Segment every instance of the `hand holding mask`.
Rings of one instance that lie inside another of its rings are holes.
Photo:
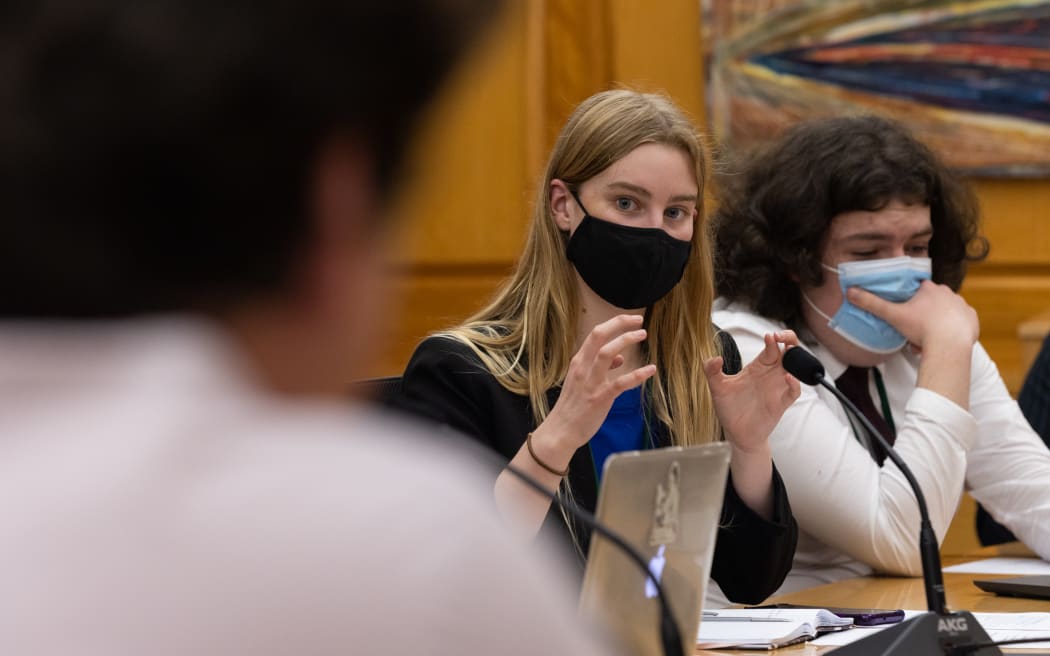
[[[851,288],[848,293],[849,301],[855,306],[890,323],[918,350],[924,350],[933,345],[948,347],[960,346],[971,347],[977,341],[979,334],[979,321],[975,310],[959,295],[946,286],[926,281],[920,283],[919,289],[908,301],[901,303],[890,302],[860,288]]]
[[[834,316],[829,316],[816,307],[808,297],[803,295],[804,299],[819,314],[828,320],[828,326],[845,339],[870,352],[886,354],[899,350],[910,340],[889,321],[853,304],[848,298],[847,291],[853,287],[858,287],[880,298],[893,303],[902,303],[909,300],[918,292],[921,282],[931,278],[931,259],[904,256],[891,258],[840,263],[837,268],[823,266],[838,275],[843,297],[842,304]]]

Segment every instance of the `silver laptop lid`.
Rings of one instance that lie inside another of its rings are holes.
[[[686,654],[693,653],[720,518],[730,456],[729,446],[723,442],[706,445],[626,452],[608,457],[604,467],[596,514],[599,521],[621,535],[643,555],[660,579],[680,629]],[[633,654],[660,654],[659,603],[652,585],[636,564],[608,541],[595,534],[591,541],[579,607],[585,616],[605,626]]]

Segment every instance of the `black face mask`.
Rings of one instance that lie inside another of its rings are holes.
[[[568,241],[567,256],[585,283],[604,300],[620,309],[635,309],[647,307],[668,294],[681,279],[691,250],[691,242],[673,238],[662,229],[625,226],[594,217],[583,206],[575,191],[571,194],[584,212],[584,217]]]

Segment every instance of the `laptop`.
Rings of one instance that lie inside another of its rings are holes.
[[[1010,578],[979,580],[974,580],[973,583],[980,589],[1000,595],[1042,599],[1050,599],[1050,575],[1030,575]]]
[[[693,654],[713,555],[730,460],[730,448],[725,442],[706,445],[626,452],[609,456],[604,466],[596,513],[598,520],[617,533],[638,550],[658,575],[678,624],[686,654]],[[661,654],[662,650],[659,631],[659,603],[654,587],[640,568],[613,544],[595,533],[591,540],[580,600],[580,613],[603,626],[632,654]]]

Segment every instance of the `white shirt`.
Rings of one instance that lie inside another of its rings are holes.
[[[943,539],[964,488],[995,517],[1044,559],[1050,560],[1050,451],[1027,423],[1015,401],[1010,397],[994,363],[979,343],[973,349],[969,412],[939,394],[916,386],[919,358],[906,348],[879,366],[897,433],[895,448],[914,473],[929,506],[930,520],[939,539]],[[800,537],[793,568],[781,593],[876,571],[913,576],[922,573],[918,548],[919,514],[915,498],[901,471],[889,460],[880,468],[863,442],[858,440],[842,405],[824,388],[803,386],[800,398],[787,410],[769,438],[774,460],[787,488],[791,505],[800,527]],[[744,307],[721,299],[715,302],[714,323],[734,336],[745,363],[754,358],[763,347],[763,335],[786,327],[748,312]],[[828,380],[835,380],[847,367],[818,343],[803,344],[823,363]]]
[[[90,326],[0,323],[0,653],[45,655],[392,654],[593,654],[596,647],[584,634],[555,567],[507,536],[495,515],[490,483],[448,446],[414,436],[415,428],[342,405],[283,401],[257,388],[233,349],[215,327],[179,319]]]

